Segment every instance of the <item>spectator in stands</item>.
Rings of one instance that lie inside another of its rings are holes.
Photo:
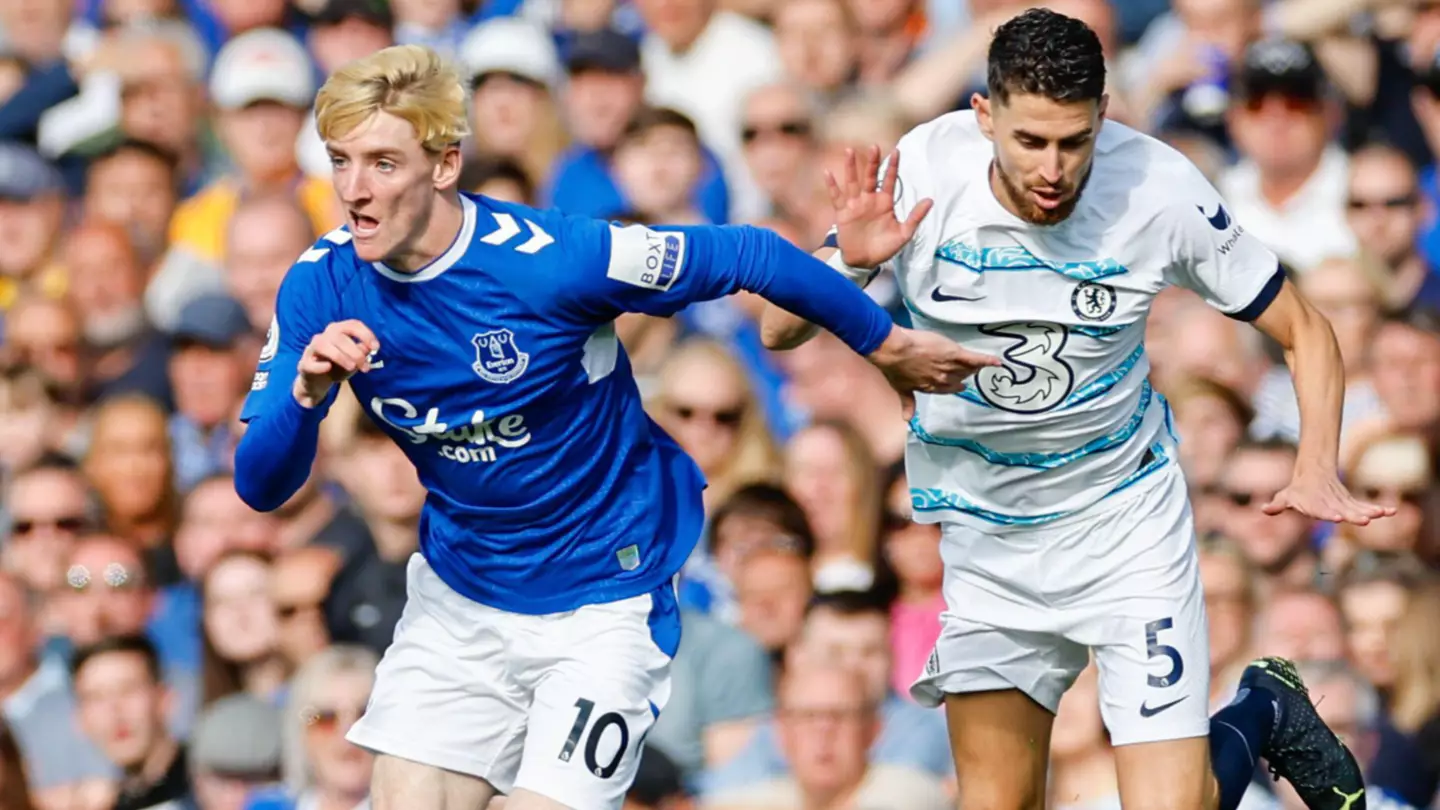
[[[100,752],[80,734],[74,722],[75,705],[66,682],[64,667],[54,660],[42,661],[38,652],[42,634],[22,583],[10,576],[0,576],[0,705],[4,718],[4,737],[11,746],[17,741],[24,756],[24,775],[7,767],[0,779],[0,806],[7,808],[3,797],[12,779],[26,776],[35,797],[47,806],[67,806],[82,795],[109,789],[115,774]]]
[[[427,494],[414,468],[402,450],[368,418],[361,418],[347,457],[337,467],[337,475],[352,498],[373,537],[373,547],[351,558],[336,576],[327,608],[327,624],[336,642],[362,644],[379,653],[389,646],[405,603],[407,563],[418,547],[420,513]]]
[[[891,465],[886,477],[882,524],[875,564],[877,588],[889,602],[892,669],[891,686],[894,693],[908,700],[910,684],[922,673],[940,635],[940,615],[944,610],[943,582],[944,566],[940,551],[941,533],[939,524],[914,522],[909,488],[902,464]]]
[[[1432,582],[1414,593],[1396,627],[1391,650],[1396,677],[1387,691],[1387,722],[1382,728],[1377,752],[1368,775],[1371,782],[1416,808],[1430,804],[1440,788],[1440,634],[1434,631],[1440,620],[1440,586]]]
[[[343,561],[334,549],[318,546],[292,548],[281,553],[271,566],[270,597],[277,619],[277,650],[291,672],[298,669],[317,653],[329,646],[331,640],[325,621],[324,607],[330,593],[331,584]]]
[[[950,777],[953,765],[946,754],[946,731],[940,715],[919,707],[890,690],[893,666],[890,650],[890,630],[885,606],[871,595],[852,591],[818,595],[808,608],[800,635],[785,653],[786,671],[798,671],[810,666],[857,672],[862,676],[867,702],[878,710],[880,725],[869,756],[872,763],[903,766],[930,775],[938,781]],[[785,766],[773,723],[763,726],[748,746],[727,765],[706,775],[706,792],[722,792],[785,774]]]
[[[217,131],[234,161],[237,172],[218,179],[182,204],[171,221],[170,250],[159,273],[152,279],[145,298],[151,321],[164,330],[173,326],[187,300],[203,293],[224,289],[220,265],[225,254],[227,226],[241,196],[268,191],[291,193],[308,213],[317,236],[340,222],[330,183],[320,178],[305,178],[297,164],[295,144],[315,91],[309,59],[302,45],[289,34],[275,29],[258,29],[231,40],[218,55],[210,79],[210,93],[217,110]]]
[[[82,730],[123,774],[114,810],[143,810],[186,800],[191,790],[185,747],[166,728],[167,719],[174,707],[174,698],[162,680],[160,661],[153,645],[141,635],[124,635],[105,639],[77,650],[70,667]]]
[[[822,187],[817,163],[814,112],[797,84],[779,83],[759,87],[747,97],[743,111],[741,137],[747,167],[768,202],[769,213],[773,215],[810,217]],[[800,6],[820,3],[841,9],[840,0],[805,0]],[[829,207],[828,199],[820,198],[822,207]],[[795,5],[786,5],[787,15]]]
[[[1393,686],[1396,675],[1391,647],[1398,623],[1406,611],[1410,597],[1420,585],[1428,572],[1414,557],[1371,556],[1362,558],[1344,574],[1337,590],[1337,599],[1346,626],[1347,659],[1366,680],[1383,694]]]
[[[154,401],[142,396],[126,395],[101,403],[94,413],[90,443],[83,468],[100,501],[105,525],[109,532],[144,550],[160,585],[167,585],[180,577],[170,542],[179,519],[180,498],[173,485],[174,468],[164,412]]]
[[[211,0],[210,7],[225,35],[233,39],[246,32],[257,29],[281,26],[285,21],[288,5],[282,0]]]
[[[243,692],[275,706],[289,673],[284,659],[279,652],[277,615],[271,596],[271,570],[268,558],[252,551],[233,551],[224,555],[209,567],[200,585],[202,604],[204,650],[202,703],[208,706],[223,696]]]
[[[63,255],[70,282],[69,300],[78,316],[85,349],[84,366],[89,391],[97,398],[124,393],[141,393],[165,404],[170,402],[170,385],[162,367],[168,362],[169,346],[146,322],[142,299],[146,275],[125,228],[112,222],[96,219],[75,226],[66,240]]]
[[[1282,441],[1244,442],[1235,451],[1220,478],[1220,487],[1230,504],[1222,521],[1224,534],[1237,542],[1247,559],[1256,567],[1259,578],[1257,585],[1263,599],[1275,590],[1312,587],[1316,582],[1318,557],[1310,542],[1312,521],[1291,511],[1271,516],[1261,510],[1289,481],[1295,460],[1295,446]]]
[[[1430,307],[1440,307],[1440,281],[1419,248],[1417,239],[1426,216],[1416,171],[1406,155],[1393,147],[1372,144],[1351,155],[1347,201],[1347,222],[1360,248],[1382,263],[1387,271],[1384,287],[1384,302],[1389,309],[1402,309],[1414,303]]]
[[[11,308],[4,322],[4,343],[0,348],[7,364],[13,366],[28,365],[39,371],[59,396],[70,402],[78,401],[84,382],[83,351],[80,318],[66,300],[35,295],[20,299]]]
[[[1316,591],[1296,589],[1271,593],[1260,615],[1256,635],[1256,649],[1267,655],[1275,655],[1298,661],[1326,661],[1343,659],[1345,652],[1345,639],[1341,614],[1335,603],[1327,596]]]
[[[874,573],[870,566],[875,550],[880,523],[883,494],[875,460],[861,435],[845,423],[825,421],[816,423],[794,436],[785,451],[784,478],[787,489],[802,507],[815,537],[814,580],[817,591],[869,589],[874,581]]]
[[[338,644],[316,654],[297,672],[285,717],[285,782],[295,800],[285,810],[300,808],[352,808],[366,798],[369,789],[374,755],[347,742],[343,737],[364,711],[373,685],[377,656],[368,649]]]
[[[1192,502],[1196,513],[1197,533],[1202,535],[1214,527],[1206,517],[1214,511],[1206,500],[1216,485],[1228,458],[1245,434],[1254,412],[1247,401],[1233,390],[1211,380],[1196,378],[1185,378],[1166,388],[1166,395],[1172,410],[1176,431],[1187,439],[1178,448],[1179,460],[1192,494]]]
[[[108,133],[109,141],[137,140],[152,143],[175,157],[181,192],[187,194],[196,190],[216,168],[218,155],[207,154],[201,134],[205,108],[203,84],[208,54],[192,29],[181,20],[161,20],[119,29],[112,62],[121,82],[118,132]],[[64,118],[53,121],[54,138],[72,141],[80,132],[71,134]],[[104,151],[108,134],[101,132],[96,140]],[[44,126],[41,133],[42,143],[47,141],[51,126]],[[87,150],[89,143],[74,143],[77,152]]]
[[[1272,249],[1288,264],[1302,273],[1327,257],[1352,255],[1357,245],[1344,219],[1349,172],[1348,159],[1339,147],[1329,143],[1333,116],[1324,74],[1309,45],[1283,40],[1265,40],[1248,47],[1235,79],[1227,123],[1244,160],[1221,177],[1220,189],[1227,202],[1228,214]]]
[[[1061,810],[1078,810],[1082,808],[1119,806],[1119,790],[1114,753],[1100,710],[1097,669],[1093,662],[1076,677],[1074,683],[1061,699],[1050,737],[1051,760],[1048,780],[1049,800],[1046,805]]]
[[[641,45],[649,104],[676,109],[694,121],[702,141],[718,155],[731,193],[731,221],[747,221],[763,212],[764,199],[747,176],[739,143],[742,101],[752,89],[781,79],[783,67],[772,34],[763,25],[740,14],[719,8],[715,0],[637,0],[637,6],[648,31]]]
[[[64,585],[66,563],[78,538],[82,533],[96,528],[94,505],[86,481],[74,464],[61,457],[46,457],[34,465],[16,472],[9,480],[3,500],[9,518],[9,531],[0,555],[5,571],[11,574],[43,605]]]
[[[169,363],[169,375],[177,409],[169,424],[177,486],[183,493],[206,477],[229,469],[237,437],[229,431],[235,404],[246,393],[254,350],[247,340],[253,333],[246,311],[236,300],[224,295],[207,295],[195,298],[183,307],[171,333],[172,351]]]
[[[61,405],[57,400],[60,392],[40,374],[28,366],[0,366],[0,473],[8,477],[40,461],[46,454],[69,450],[67,432],[72,430],[79,415],[78,409]]]
[[[666,108],[641,107],[628,123],[614,150],[613,167],[616,182],[636,219],[645,224],[673,223],[679,225],[709,224],[694,202],[699,192],[703,166],[702,146],[692,121],[677,111]]]
[[[778,361],[785,374],[782,403],[802,413],[801,425],[818,420],[841,420],[859,430],[866,440],[877,463],[888,465],[902,458],[907,431],[892,428],[901,417],[900,403],[882,374],[863,359],[846,350],[845,345],[832,335],[822,333],[797,349],[785,353]]]
[[[1387,433],[1370,436],[1357,442],[1345,470],[1346,481],[1363,497],[1395,507],[1395,515],[1367,526],[1337,527],[1325,551],[1327,567],[1336,572],[1344,571],[1356,555],[1366,552],[1388,554],[1414,554],[1419,548],[1424,510],[1432,492],[1434,473],[1429,449],[1422,438],[1414,434]]]
[[[243,810],[254,792],[275,786],[281,777],[282,755],[282,724],[279,710],[252,695],[234,694],[215,701],[200,714],[188,745],[189,771],[192,782],[196,810]]]
[[[172,153],[147,141],[125,138],[92,157],[87,168],[82,204],[86,217],[112,222],[124,228],[136,253],[137,262],[147,276],[167,248],[169,223],[178,203],[180,190],[178,161]]]
[[[1330,323],[1340,351],[1346,383],[1342,420],[1342,435],[1350,428],[1382,413],[1383,407],[1370,379],[1370,347],[1382,314],[1384,292],[1381,271],[1365,258],[1331,258],[1322,261],[1299,279],[1298,287],[1302,293]],[[1294,408],[1293,424],[1288,412],[1284,418],[1286,432],[1299,435],[1298,403]]]
[[[1386,411],[1386,428],[1422,434],[1433,438],[1440,429],[1440,315],[1424,310],[1412,310],[1383,320],[1371,345],[1373,383]]]
[[[740,560],[734,583],[739,625],[777,660],[787,645],[797,638],[803,625],[806,607],[814,593],[810,554],[799,542],[788,536],[776,535],[770,543],[752,548]]]
[[[680,591],[681,605],[715,616],[725,623],[734,624],[739,619],[734,587],[741,565],[750,552],[777,543],[791,544],[806,558],[813,556],[814,540],[802,509],[783,489],[767,484],[751,484],[740,488],[711,512],[706,549],[692,557],[685,570]]]
[[[783,810],[796,807],[854,806],[890,810],[940,810],[954,806],[936,777],[922,771],[874,761],[869,755],[882,723],[862,674],[845,668],[799,663],[787,668],[777,688],[777,713],[776,736],[790,774],[761,781],[749,781],[706,794],[701,806],[718,810]]]
[[[743,485],[773,478],[778,454],[765,428],[764,416],[743,369],[721,346],[708,340],[687,341],[672,351],[659,374],[659,390],[650,404],[656,419],[701,468],[709,484],[705,494],[707,506],[718,504]]]
[[[223,269],[228,293],[244,307],[253,334],[264,334],[271,324],[280,284],[292,264],[314,241],[313,223],[305,210],[290,194],[270,193],[249,196],[239,201],[229,222]]]
[[[462,189],[494,199],[524,205],[535,205],[535,188],[529,176],[519,164],[507,158],[483,158],[466,162],[462,169],[460,184]]]
[[[274,550],[277,522],[272,514],[255,512],[244,505],[235,491],[233,478],[227,474],[218,474],[200,481],[184,499],[180,523],[175,535],[174,546],[177,563],[188,584],[202,581],[218,559],[233,551],[268,553]]]
[[[1230,701],[1236,689],[1240,675],[1254,657],[1253,640],[1257,602],[1254,568],[1235,543],[1219,536],[1210,536],[1202,543],[1199,560],[1209,631],[1210,704],[1217,709]]]
[[[553,94],[561,83],[562,69],[553,39],[540,27],[527,20],[499,18],[482,23],[473,29],[461,48],[461,60],[472,83],[472,127],[477,155],[510,158],[523,166],[533,183],[547,177],[551,164],[565,146],[565,132],[560,123]]]
[[[860,28],[846,0],[791,0],[775,8],[773,23],[778,52],[787,76],[819,100],[833,102],[851,87],[856,78],[859,58]]]
[[[456,0],[395,0],[391,4],[395,16],[393,28],[395,32],[395,41],[399,44],[420,44],[430,47],[446,58],[456,58],[469,27],[463,6],[474,5]]]

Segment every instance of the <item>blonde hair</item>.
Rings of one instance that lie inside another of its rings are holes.
[[[1391,690],[1391,713],[1394,724],[1402,731],[1412,734],[1440,711],[1440,633],[1435,633],[1435,624],[1440,618],[1440,585],[1432,583],[1413,594],[1405,612],[1397,623],[1391,636],[1390,652],[1397,676]]]
[[[322,139],[327,141],[345,136],[377,113],[387,113],[405,121],[412,126],[421,144],[428,152],[437,153],[460,143],[470,132],[465,106],[466,93],[457,70],[431,49],[417,45],[391,46],[347,65],[333,74],[319,91],[315,105],[317,128]]]

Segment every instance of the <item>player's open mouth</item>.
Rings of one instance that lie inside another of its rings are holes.
[[[1062,191],[1056,190],[1048,190],[1032,189],[1031,192],[1038,206],[1046,210],[1052,210],[1060,206],[1064,199],[1064,195]]]
[[[364,238],[373,235],[378,229],[380,223],[378,219],[350,211],[351,227],[353,235],[358,238]]]

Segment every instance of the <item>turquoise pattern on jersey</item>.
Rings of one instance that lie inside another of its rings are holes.
[[[1005,272],[1046,271],[1054,272],[1076,281],[1094,281],[1127,273],[1127,268],[1112,258],[1075,262],[1058,262],[1041,259],[1022,246],[1017,245],[989,248],[977,248],[953,239],[941,245],[935,252],[937,258],[976,273],[1001,271]]]
[[[1074,513],[1069,511],[1027,516],[1009,515],[984,508],[969,501],[959,494],[939,489],[925,489],[911,488],[912,509],[916,512],[958,511],[998,525],[1013,526],[1024,526],[1039,525],[1057,520]],[[1124,479],[1100,500],[1110,497],[1133,486],[1166,465],[1170,458],[1163,443],[1157,442],[1150,447],[1151,459]]]
[[[1153,395],[1152,387],[1148,379],[1142,383],[1135,413],[1121,426],[1108,434],[1095,438],[1078,448],[1060,453],[1014,453],[999,451],[965,437],[938,437],[928,433],[920,423],[918,415],[911,418],[909,425],[911,432],[924,443],[964,450],[978,455],[989,463],[1004,466],[1028,467],[1040,469],[1055,469],[1089,455],[1109,450],[1124,444],[1137,433],[1149,409]]]

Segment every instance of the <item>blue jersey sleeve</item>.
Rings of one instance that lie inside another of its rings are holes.
[[[888,314],[862,291],[824,264],[770,231],[748,226],[623,226],[573,218],[567,222],[568,255],[572,257],[557,291],[569,304],[600,323],[611,320],[619,314],[633,311],[667,318],[694,302],[716,299],[744,289],[755,293],[783,308],[829,330],[859,354],[868,355],[880,346],[894,325]]]
[[[313,336],[323,331],[330,321],[330,314],[334,309],[334,286],[327,283],[332,244],[307,250],[287,274],[279,292],[274,316],[247,399],[242,407],[241,420],[249,425],[235,453],[235,490],[248,505],[261,512],[277,508],[298,491],[308,477],[316,453],[319,426],[334,399],[334,392],[314,408],[305,408],[294,398],[292,390],[300,359]]]

